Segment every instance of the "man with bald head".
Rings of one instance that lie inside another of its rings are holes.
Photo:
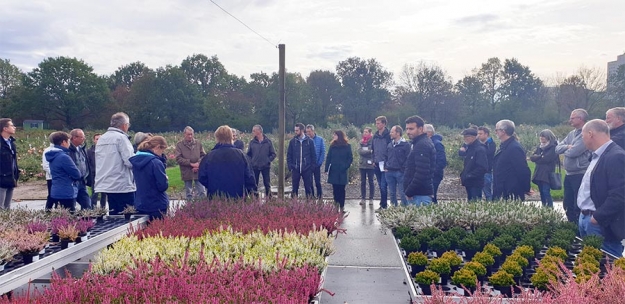
[[[582,130],[583,143],[592,153],[591,160],[582,180],[577,199],[578,206],[581,211],[578,222],[580,235],[583,237],[587,235],[599,235],[604,238],[602,249],[618,258],[622,256],[624,248],[621,242],[625,237],[625,151],[610,139],[608,124],[604,120],[596,119],[586,123]]]
[[[618,144],[621,148],[625,149],[625,107],[614,107],[616,108],[609,109],[606,113],[606,118],[605,120],[608,125],[610,129],[610,136],[611,140]]]

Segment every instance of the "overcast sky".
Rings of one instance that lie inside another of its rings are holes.
[[[349,57],[374,58],[397,76],[404,64],[422,61],[438,64],[457,81],[491,57],[508,58],[515,57],[543,79],[553,77],[558,73],[566,75],[573,73],[581,66],[596,67],[605,71],[607,63],[625,51],[625,0],[403,0],[399,1],[347,0],[213,0],[269,40],[265,41],[221,10],[209,0],[98,0],[76,1],[2,0],[0,14],[0,56],[28,72],[45,58],[61,56],[77,57],[92,66],[98,74],[110,74],[123,65],[139,60],[154,69],[169,64],[176,65],[192,54],[216,55],[230,73],[246,77],[255,72],[276,72],[278,68],[278,43],[286,44],[286,63],[289,72],[299,72],[305,77],[314,69],[335,71],[337,63]]]

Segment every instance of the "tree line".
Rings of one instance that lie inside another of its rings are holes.
[[[397,78],[376,60],[352,57],[337,63],[335,71],[315,70],[305,77],[295,72],[286,73],[286,125],[303,122],[325,127],[329,123],[362,125],[373,122],[375,116],[386,115],[390,124],[401,123],[408,116],[417,114],[433,124],[461,127],[470,124],[493,124],[504,117],[521,123],[554,125],[565,122],[572,109],[584,107],[592,116],[601,117],[608,108],[625,105],[625,66],[621,66],[606,86],[606,74],[596,69],[582,68],[574,75],[558,77],[549,86],[515,58],[507,59],[491,58],[455,83],[441,66],[425,63],[405,64]],[[18,124],[25,119],[44,119],[53,129],[90,128],[106,128],[113,113],[123,111],[130,114],[134,130],[164,131],[179,130],[190,124],[197,130],[210,130],[224,124],[248,131],[253,125],[260,124],[269,130],[278,126],[279,83],[277,73],[252,73],[248,79],[229,73],[217,57],[195,54],[186,58],[179,64],[151,69],[141,62],[135,62],[119,67],[112,75],[97,75],[91,66],[79,59],[66,57],[46,58],[31,71],[24,73],[7,59],[0,59],[0,114],[4,117],[12,117]]]

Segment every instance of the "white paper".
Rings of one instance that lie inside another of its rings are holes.
[[[382,161],[380,162],[379,163],[379,169],[380,171],[384,171],[384,163],[386,162]]]
[[[365,151],[368,151],[369,149],[369,147],[365,147],[367,146],[361,148]]]

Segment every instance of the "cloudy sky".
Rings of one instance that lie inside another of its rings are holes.
[[[28,72],[46,57],[67,56],[82,59],[94,68],[97,74],[110,74],[123,65],[139,60],[153,69],[167,64],[178,65],[187,56],[198,53],[217,55],[229,72],[249,79],[249,74],[261,71],[272,73],[278,70],[278,43],[286,44],[287,70],[307,76],[311,70],[321,69],[335,71],[336,63],[349,57],[374,58],[397,76],[403,65],[423,61],[440,65],[456,81],[491,57],[508,58],[515,57],[541,77],[546,78],[574,73],[580,66],[595,67],[605,70],[608,61],[616,60],[616,56],[625,52],[625,0],[403,0],[399,1],[347,0],[212,0],[265,37],[269,42],[256,35],[208,0],[99,0],[77,1],[3,0],[0,15],[0,58],[6,59]]]

